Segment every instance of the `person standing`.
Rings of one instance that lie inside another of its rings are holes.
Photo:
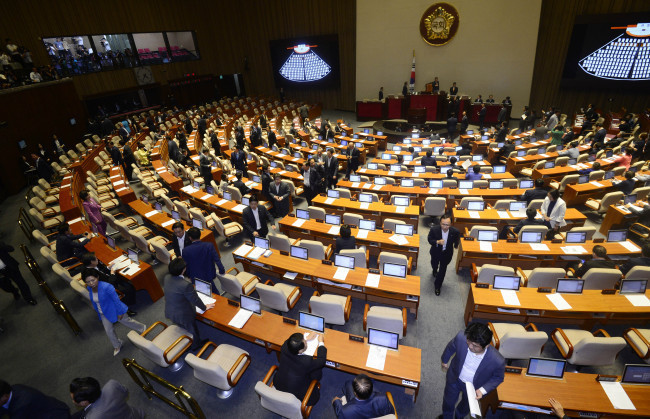
[[[214,308],[214,303],[205,305],[198,296],[194,287],[190,281],[184,277],[187,266],[185,261],[182,257],[177,257],[171,261],[168,268],[169,274],[165,276],[164,281],[165,307],[165,316],[175,324],[181,327],[192,334],[193,340],[192,350],[197,349],[203,346],[208,340],[202,341],[196,323],[196,307],[204,311]]]
[[[47,396],[38,390],[31,387],[19,384],[10,385],[6,382],[0,379],[0,418],[7,414],[10,419],[66,419],[70,418],[70,414],[68,406],[63,402],[53,397]]]
[[[342,390],[342,395],[331,400],[337,419],[377,418],[395,413],[393,406],[390,402],[385,394],[381,394],[373,391],[373,382],[366,374],[359,374],[352,380],[347,380]],[[347,404],[341,403],[344,396]]]
[[[336,188],[337,183],[338,179],[338,159],[333,155],[333,151],[330,147],[327,150],[327,155],[325,159],[324,169],[325,173],[326,183],[327,188],[330,189]]]
[[[216,275],[215,263],[219,269],[219,273],[223,275],[225,273],[225,269],[215,248],[213,243],[200,241],[201,232],[197,227],[192,227],[185,233],[189,236],[191,243],[183,251],[183,258],[187,265],[187,276],[191,279],[197,278],[212,283],[213,291],[218,292],[213,282]]]
[[[321,179],[315,166],[313,159],[309,159],[303,166],[304,188],[305,197],[309,206],[313,205],[312,204],[312,200],[318,193]]]
[[[449,90],[449,95],[453,97],[458,95],[458,88],[455,81],[454,83],[453,81],[452,86]]]
[[[267,128],[267,134],[268,148],[273,150],[273,146],[277,144],[277,138],[275,133],[269,125]]]
[[[179,163],[182,159],[182,155],[178,145],[172,138],[171,136],[167,135],[166,138],[167,138],[168,146],[168,154],[169,158],[173,160],[174,162]]]
[[[276,173],[274,178],[274,182],[269,186],[269,194],[271,197],[273,202],[275,214],[276,216],[281,218],[287,215],[289,211],[290,205],[290,196],[291,192],[288,186],[283,183],[280,174]]]
[[[479,112],[478,117],[479,115],[479,129],[481,132],[484,128],[485,119],[487,111],[486,107],[484,103],[482,103]]]
[[[128,181],[133,181],[132,175],[133,171],[133,165],[137,165],[136,159],[134,154],[127,141],[123,140],[119,142],[122,146],[123,164]]]
[[[273,200],[269,192],[269,188],[273,181],[273,179],[269,171],[269,166],[265,163],[262,165],[261,174],[262,194],[266,200],[271,201]]]
[[[174,252],[175,257],[182,257],[182,253],[185,247],[187,247],[191,242],[188,235],[186,234],[185,227],[183,223],[178,221],[172,225],[172,229],[174,236],[172,239],[172,244]]]
[[[466,132],[469,124],[469,122],[466,111],[463,111],[461,120],[460,133],[463,134]]]
[[[454,248],[458,248],[460,240],[460,232],[455,228],[451,226],[451,218],[447,213],[440,218],[440,224],[431,228],[427,238],[430,245],[430,249],[432,272],[435,279],[434,283],[435,295],[439,296],[442,284],[445,277],[447,267],[453,256]]]
[[[276,226],[273,224],[274,220],[273,218],[264,206],[259,206],[257,197],[254,194],[249,201],[249,206],[244,209],[242,215],[243,225],[246,232],[252,241],[256,237],[261,237],[265,238],[268,233],[268,223],[270,223],[273,230],[276,230]]]
[[[33,297],[29,287],[22,275],[19,268],[19,262],[10,255],[9,253],[14,251],[14,247],[5,243],[0,241],[0,289],[13,294],[15,300],[19,300],[21,294],[25,301],[32,305],[36,305],[37,303]],[[12,280],[18,287],[17,290],[11,283]]]
[[[468,397],[479,399],[497,388],[499,384],[503,382],[505,370],[505,359],[491,344],[493,333],[485,324],[474,322],[469,324],[465,330],[458,333],[447,345],[441,357],[442,370],[446,372],[446,382],[443,399],[443,413],[438,418],[448,419],[463,418],[469,413]],[[466,389],[466,382],[471,382],[475,389],[475,394],[468,395]],[[461,401],[457,404],[459,393],[461,394]]]
[[[53,173],[51,168],[43,157],[40,157],[33,153],[31,156],[35,162],[35,166],[37,173],[39,177],[45,179],[49,183],[51,183]]]
[[[447,141],[452,142],[456,135],[456,126],[458,122],[457,118],[455,113],[452,113],[447,121],[447,125],[448,135],[449,137]]]
[[[93,377],[74,378],[69,386],[71,398],[74,404],[83,409],[78,416],[84,419],[133,419],[144,418],[144,413],[141,409],[134,408],[128,405],[127,401],[129,394],[128,389],[114,379],[109,380],[101,389],[99,382]]]
[[[119,298],[113,286],[107,282],[99,281],[99,276],[97,269],[88,268],[84,268],[81,274],[82,279],[85,283],[89,292],[90,301],[98,316],[114,349],[113,356],[115,356],[121,351],[122,342],[117,336],[114,329],[114,324],[118,322],[133,330],[143,333],[146,329],[145,325],[133,319],[127,314],[128,308]]]
[[[233,168],[242,172],[243,173],[247,172],[247,165],[246,154],[243,150],[243,147],[236,145],[235,149],[231,156],[231,163]]]
[[[204,148],[201,155],[199,160],[200,166],[200,173],[206,187],[210,185],[210,183],[213,179],[212,174],[212,168],[211,163],[212,159],[209,153],[209,148]]]
[[[379,93],[378,95],[378,99],[379,101],[383,100],[384,96],[383,87],[380,87]]]
[[[360,152],[358,148],[357,148],[353,142],[349,142],[345,153],[348,158],[346,170],[346,179],[349,179],[350,173],[354,173],[358,170],[359,164]]]
[[[131,282],[116,274],[115,263],[109,264],[108,267],[100,263],[94,252],[89,252],[81,256],[80,260],[84,267],[97,270],[98,280],[111,284],[120,292],[125,295],[124,296],[122,301],[128,306],[132,306],[136,304],[136,292],[135,288]],[[132,316],[136,316],[136,312],[129,309],[127,311],[127,315]]]
[[[79,194],[80,199],[82,200],[82,204],[90,222],[96,229],[99,234],[106,236],[106,232],[107,224],[102,215],[101,212],[102,209],[100,204],[91,197],[88,191],[84,189]]]
[[[402,90],[402,96],[407,96],[408,92],[408,86],[407,82],[404,82],[404,84]]]
[[[558,189],[549,191],[541,206],[540,211],[549,230],[547,234],[547,240],[554,238],[554,234],[558,232],[560,228],[566,226],[565,216],[566,210],[566,202],[561,198]]]
[[[437,93],[439,93],[440,89],[440,83],[438,79],[438,77],[435,77],[433,82],[432,85],[432,89],[434,94]]]

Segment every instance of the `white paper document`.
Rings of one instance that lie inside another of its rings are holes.
[[[148,218],[159,213],[158,212],[157,210],[153,210],[145,214],[145,217]]]
[[[539,251],[550,251],[549,247],[546,244],[542,243],[529,243],[532,250]]]
[[[483,174],[483,178],[486,179],[490,179],[492,178],[491,175],[492,174]]]
[[[619,242],[619,244],[631,252],[637,252],[641,250],[636,246],[636,245],[629,241],[624,241],[626,242]]]
[[[83,220],[81,219],[83,218],[79,217],[75,219],[68,222],[68,224],[72,224],[76,223]]]
[[[405,206],[396,206],[396,213],[405,213],[407,207]]]
[[[525,160],[525,158],[523,157],[515,157],[516,160],[521,161]]]
[[[388,170],[388,174],[389,176],[393,176],[395,175],[395,171],[391,171],[393,170],[389,171]]]
[[[360,209],[369,209],[370,203],[360,203]]]
[[[645,307],[650,306],[650,299],[643,294],[634,294],[630,295],[625,295],[629,302],[636,307]]]
[[[349,271],[349,269],[348,268],[338,267],[333,277],[334,279],[344,281],[346,278]]]
[[[507,211],[499,211],[501,210],[497,211],[498,216],[503,219],[508,218],[510,218],[510,216]]]
[[[161,224],[161,225],[163,228],[171,225],[175,223],[177,221],[173,219],[172,219],[170,220],[169,220]]]
[[[395,234],[388,238],[392,241],[399,245],[404,245],[408,243],[408,239],[406,239],[406,237],[402,235]]]
[[[368,237],[369,230],[359,229],[356,235],[356,238],[365,239]]]
[[[303,353],[304,355],[308,356],[312,356],[315,354],[318,347],[318,338],[314,338],[310,340],[306,340],[307,346],[307,347]],[[304,335],[305,339],[306,339],[310,332],[305,332]]]
[[[369,272],[365,285],[367,287],[372,287],[376,288],[379,286],[380,276],[379,274],[370,274]]]
[[[325,204],[333,204],[335,202],[336,198],[328,198],[325,200]]]
[[[210,194],[206,194],[202,196],[201,199],[204,200],[208,199],[213,197],[214,196]]]
[[[470,218],[475,219],[480,219],[481,217],[479,212],[477,211],[468,211]]]
[[[113,179],[121,177],[121,174],[117,174],[109,177],[111,178],[109,179]]]
[[[245,257],[247,253],[253,249],[253,247],[245,244],[242,244],[238,249],[233,252],[234,254],[241,257]]]
[[[464,195],[468,195],[469,193],[470,192],[466,189],[459,189],[460,194]]]
[[[366,169],[364,168],[360,169],[359,168],[358,172],[363,173],[367,172],[366,171]]]
[[[562,251],[566,254],[585,254],[588,252],[581,246],[563,246],[565,247],[561,247]]]
[[[501,290],[502,297],[505,305],[515,306],[519,306],[521,305],[519,301],[515,290]]]
[[[615,409],[628,410],[636,410],[636,408],[625,391],[620,382],[609,382],[599,381],[602,387],[609,399]]]
[[[114,191],[117,193],[119,193],[128,189],[127,187],[124,187],[120,188]]]
[[[466,393],[469,405],[470,411],[470,417],[481,417],[481,411],[478,399],[475,398],[476,390],[472,382],[467,381],[466,383]]]
[[[113,186],[117,186],[123,184],[124,184],[124,180],[119,180],[121,181],[117,181],[113,183]]]
[[[246,256],[250,259],[252,259],[257,260],[260,256],[261,258],[262,254],[267,250],[265,249],[260,247],[256,247]]]
[[[554,305],[558,310],[567,310],[572,308],[568,303],[563,297],[561,294],[554,293],[556,294],[546,294],[546,296]]]
[[[359,182],[353,182],[352,185],[353,188],[358,188],[360,184]]]
[[[297,273],[296,272],[292,272],[288,271],[283,275],[283,278],[290,279],[288,280],[293,280],[297,277]]]
[[[387,348],[374,345],[369,345],[369,349],[368,354],[366,365],[367,367],[383,371],[387,352]]]
[[[242,309],[240,308],[236,314],[231,320],[228,325],[235,328],[240,329],[243,327],[253,314],[253,312],[248,310]]]
[[[246,207],[245,205],[241,204],[237,204],[236,206],[231,209],[237,212],[243,212],[243,211]]]
[[[340,232],[340,226],[333,226],[328,230],[328,234],[330,235],[334,235],[338,236]]]
[[[301,227],[307,220],[301,218],[297,218],[292,224],[292,226],[299,227]]]
[[[492,242],[483,241],[479,241],[480,250],[483,252],[492,252]]]
[[[374,190],[380,190],[382,189],[382,185],[375,185],[371,188]]]
[[[604,185],[596,181],[590,181],[592,182],[588,182],[592,185],[598,187],[603,187]]]
[[[222,206],[226,203],[229,202],[229,201],[225,199],[223,199],[219,200],[216,204],[218,206]]]
[[[125,275],[131,276],[140,271],[140,269],[139,265],[132,263],[130,263],[127,267],[120,271],[120,274]]]
[[[208,296],[202,293],[198,292],[197,293],[198,296],[205,305],[212,304],[216,303],[216,299]]]

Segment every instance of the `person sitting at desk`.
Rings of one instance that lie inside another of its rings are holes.
[[[335,245],[335,249],[334,253],[336,254],[343,250],[347,249],[352,250],[356,249],[356,238],[351,235],[351,229],[349,225],[345,224],[340,227],[339,237],[336,238]]]
[[[612,181],[615,190],[618,190],[622,192],[626,195],[629,195],[635,188],[636,181],[634,178],[634,173],[628,170],[624,173],[625,181],[618,181],[616,180]]]
[[[468,171],[465,176],[465,179],[470,180],[479,180],[482,178],[482,174],[480,172],[480,165],[476,165],[472,167],[472,172]]]
[[[532,200],[540,199],[544,199],[548,192],[545,188],[545,184],[543,178],[539,178],[534,181],[534,189],[527,189],[524,193],[519,200],[526,201],[528,206]]]
[[[448,172],[450,172],[453,170],[459,171],[460,172],[464,172],[464,168],[463,170],[462,166],[456,165],[457,161],[458,161],[457,157],[453,156],[449,159],[450,166],[449,164],[448,168],[449,166]]]
[[[79,235],[72,235],[69,223],[62,223],[58,228],[58,236],[56,240],[56,255],[59,262],[67,261],[61,265],[66,266],[73,263],[73,261],[68,261],[70,258],[75,257],[79,258],[82,254],[86,252],[85,244],[89,242],[90,237],[90,233],[86,232]]]
[[[139,144],[137,149],[135,153],[134,153],[138,161],[139,165],[145,167],[150,165],[150,160],[149,158],[150,154],[147,150],[144,144]]]
[[[599,162],[595,161],[590,168],[579,170],[578,169],[578,174],[581,175],[587,175],[594,171],[600,170],[601,166],[601,165]]]
[[[437,163],[436,159],[432,156],[432,152],[431,150],[427,150],[425,156],[421,159],[420,164],[422,166],[430,166],[437,167]]]
[[[610,269],[615,268],[615,262],[607,259],[607,251],[605,247],[601,245],[595,245],[592,250],[592,259],[579,263],[569,263],[566,269],[575,269],[574,276],[581,279],[591,268],[603,268]]]
[[[597,143],[600,147],[604,146],[607,132],[605,128],[603,128],[602,124],[596,122],[595,127],[595,132],[592,139],[592,149],[596,147]]]
[[[483,103],[482,95],[479,94],[476,98],[475,97],[474,103]]]
[[[256,237],[265,237],[268,233],[268,227],[267,223],[271,223],[273,231],[277,228],[273,224],[274,220],[268,211],[264,206],[259,206],[257,197],[254,194],[249,201],[249,206],[244,209],[242,214],[243,226],[252,241]]]
[[[566,211],[566,202],[561,198],[558,190],[551,190],[545,199],[540,210],[547,226],[549,230],[547,237],[553,238],[554,233],[567,224],[564,218]]]
[[[506,139],[505,143],[499,150],[495,155],[494,159],[492,163],[494,165],[499,165],[504,157],[506,160],[512,152],[515,151],[515,146],[512,139]]]
[[[385,395],[373,391],[373,382],[366,374],[360,374],[355,377],[353,381],[347,380],[342,390],[341,396],[334,397],[332,403],[337,419],[350,419],[380,417],[395,413],[393,406]],[[344,396],[346,403],[341,402]]]
[[[242,196],[243,196],[250,192],[250,190],[242,180],[242,172],[237,170],[236,175],[236,179],[233,183],[233,186],[239,190]]]
[[[647,243],[642,246],[641,252],[642,250],[642,257],[635,257],[631,258],[626,262],[619,267],[620,271],[625,275],[635,266],[643,266],[650,267],[650,243]]]
[[[569,149],[558,152],[558,156],[567,156],[571,159],[576,159],[578,158],[580,153],[578,147],[578,143],[579,142],[575,141],[570,144],[570,148]]]
[[[571,126],[565,127],[565,131],[561,139],[563,145],[565,145],[573,141],[575,137],[575,135]]]
[[[489,95],[488,99],[486,99],[485,103],[492,104],[496,103],[495,102],[494,97],[493,99],[493,95]]]
[[[629,148],[625,148],[625,149],[622,154],[615,158],[614,162],[618,164],[618,167],[625,167],[626,170],[629,170],[631,161],[632,159],[632,152]]]
[[[526,218],[520,221],[515,227],[511,229],[509,225],[504,226],[499,235],[499,239],[507,239],[509,236],[516,237],[524,226],[531,225],[546,225],[543,219],[536,218],[538,212],[533,208],[526,208]]]
[[[267,128],[267,134],[268,148],[272,150],[273,146],[277,144],[277,138],[275,133],[271,128],[269,125]]]
[[[472,147],[471,143],[467,142],[466,142],[461,145],[461,150],[457,151],[456,154],[458,156],[470,156],[472,153]]]

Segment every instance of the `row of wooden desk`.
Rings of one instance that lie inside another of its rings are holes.
[[[494,209],[486,209],[482,211],[469,211],[464,209],[452,208],[452,222],[456,228],[463,230],[466,228],[470,229],[473,225],[490,225],[496,227],[506,224],[513,225],[526,218],[525,213],[511,212],[508,210],[498,211]],[[564,219],[568,224],[560,229],[563,231],[568,230],[574,227],[584,226],[587,217],[575,208],[567,208]],[[520,195],[513,194],[510,199],[519,199]],[[500,216],[508,214],[506,219]]]
[[[326,196],[318,195],[312,199],[312,204],[325,209],[328,213],[342,215],[347,212],[361,215],[366,219],[374,220],[382,225],[387,218],[400,220],[406,223],[414,226],[414,229],[418,229],[420,208],[416,205],[403,206],[401,207],[380,202],[364,203],[343,198],[329,198]]]

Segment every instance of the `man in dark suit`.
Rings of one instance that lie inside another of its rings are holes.
[[[263,164],[261,171],[261,175],[260,175],[262,187],[262,194],[265,199],[272,202],[272,198],[269,192],[269,188],[273,181],[273,179],[269,171],[268,165]]]
[[[528,106],[524,106],[522,116],[519,123],[519,130],[523,132],[525,129],[530,123],[531,113]]]
[[[122,145],[122,150],[124,165],[125,172],[128,180],[132,182],[132,175],[133,169],[132,164],[138,165],[137,164],[134,154],[128,143],[123,139],[120,143],[121,147]]]
[[[0,379],[0,418],[6,414],[12,419],[65,419],[70,418],[70,414],[68,406],[63,402],[53,397],[47,396],[34,388],[19,384],[10,385],[6,382]]]
[[[627,262],[620,266],[620,270],[625,276],[634,266],[643,266],[650,267],[650,243],[645,243],[642,248],[642,257],[636,257],[630,258]]]
[[[236,179],[233,183],[233,186],[239,190],[241,195],[243,196],[250,192],[251,191],[242,180],[243,175],[241,171],[237,171],[236,174]]]
[[[359,163],[360,153],[359,149],[358,149],[353,142],[349,142],[345,153],[348,159],[346,170],[346,179],[349,179],[350,173],[356,173],[359,167]]]
[[[274,182],[269,186],[269,194],[271,197],[273,202],[275,214],[278,217],[283,217],[288,214],[290,205],[290,190],[288,186],[282,183],[281,175],[276,173],[274,178]]]
[[[461,134],[466,132],[469,124],[469,122],[466,111],[463,111],[462,115],[461,122],[460,130]]]
[[[113,166],[124,166],[124,161],[122,155],[122,154],[118,148],[114,146],[113,142],[109,140],[107,143],[106,148],[108,150],[109,154],[111,157],[113,162]]]
[[[167,137],[168,147],[168,154],[170,159],[171,159],[177,163],[181,161],[182,160],[182,156],[178,144],[169,136]]]
[[[202,114],[197,122],[197,128],[199,135],[199,139],[203,140],[205,133],[207,129],[207,121],[204,114]]]
[[[519,200],[526,201],[528,206],[532,200],[539,199],[545,199],[549,191],[544,187],[544,180],[540,178],[535,180],[534,185],[534,189],[526,190]]]
[[[146,120],[146,124],[149,129],[151,133],[156,133],[158,129],[158,128],[152,116],[149,116]]]
[[[30,289],[20,271],[19,262],[9,254],[14,251],[13,247],[2,242],[0,242],[0,289],[13,294],[17,301],[22,293],[24,300],[33,305],[36,305],[36,301],[33,297]],[[18,287],[17,290],[11,283],[12,280]]]
[[[432,151],[428,150],[425,155],[421,160],[420,164],[423,166],[430,166],[437,167],[437,163],[436,159],[432,155]]]
[[[313,159],[309,159],[302,167],[303,173],[304,194],[308,204],[311,206],[313,197],[314,197],[318,194],[320,190],[320,186],[322,178],[317,169]]]
[[[35,162],[35,166],[37,173],[39,177],[45,179],[49,183],[51,182],[52,174],[52,170],[50,166],[46,162],[45,158],[37,156],[36,154],[31,154],[32,158]]]
[[[487,111],[485,104],[482,104],[478,114],[479,118],[479,130],[483,131],[485,119]]]
[[[258,120],[259,124],[262,129],[266,129],[267,127],[267,121],[265,116],[263,115],[265,114],[261,114]]]
[[[634,172],[626,171],[624,175],[625,179],[624,181],[619,181],[613,182],[614,189],[622,192],[626,195],[628,195],[635,189],[636,181],[634,178],[635,175]]]
[[[508,130],[506,122],[502,122],[500,127],[499,130],[495,136],[495,139],[497,143],[504,142],[508,133]]]
[[[458,121],[455,114],[453,112],[447,121],[447,125],[448,135],[449,136],[448,141],[453,142],[454,137],[455,139],[456,128]]]
[[[56,240],[56,252],[57,260],[60,262],[67,260],[73,257],[79,257],[86,252],[85,245],[89,240],[89,233],[77,235],[72,234],[68,223],[63,223],[58,226],[58,236]],[[68,265],[74,263],[70,261],[62,265]]]
[[[495,155],[492,164],[495,165],[501,164],[501,159],[507,159],[508,157],[516,148],[512,140],[513,139],[507,139],[504,144]]]
[[[323,135],[323,140],[327,141],[333,139],[335,135],[334,136],[334,131],[332,130],[330,125],[329,124],[326,124]]]
[[[251,127],[250,132],[250,139],[251,147],[254,148],[262,145],[262,133],[261,129],[257,124],[253,124]]]
[[[69,387],[72,400],[75,405],[83,409],[74,417],[80,417],[86,419],[118,418],[125,419],[139,419],[144,417],[144,412],[139,409],[129,406],[127,402],[129,392],[127,388],[117,381],[113,379],[109,380],[101,389],[99,382],[93,377],[74,378]]]
[[[104,137],[109,135],[114,131],[115,127],[113,123],[108,117],[105,117],[101,124],[102,133]]]
[[[235,138],[237,147],[241,150],[243,150],[246,144],[245,135],[244,129],[240,125],[238,121],[237,121],[234,128],[235,134]]]
[[[353,381],[347,380],[342,390],[342,395],[333,399],[332,403],[337,419],[349,419],[379,417],[395,413],[393,406],[385,395],[373,391],[373,384],[371,379],[364,374],[358,374]],[[345,397],[346,404],[342,404],[342,397]]]
[[[446,272],[447,266],[450,262],[453,256],[454,248],[458,248],[460,239],[460,232],[455,228],[451,226],[451,219],[449,215],[445,213],[440,219],[440,225],[432,227],[428,235],[428,241],[430,245],[430,249],[432,272],[435,278],[434,285],[436,295],[440,295],[440,291]]]
[[[172,226],[172,230],[174,234],[173,238],[171,240],[175,256],[176,257],[182,257],[183,249],[188,246],[191,242],[188,234],[186,234],[185,227],[183,223],[177,220]]]
[[[447,370],[446,377],[446,382],[443,399],[443,413],[438,417],[443,419],[464,418],[469,412],[468,397],[479,399],[497,388],[499,384],[503,382],[505,370],[505,358],[490,344],[493,335],[491,331],[485,324],[475,322],[469,324],[465,330],[458,333],[447,345],[442,355],[441,360],[443,371]],[[471,381],[475,389],[475,394],[467,394],[465,382]],[[456,406],[458,399],[459,393],[463,394],[460,403]]]
[[[113,265],[106,266],[99,262],[94,252],[87,252],[79,259],[85,268],[93,269],[97,271],[97,276],[100,281],[106,282],[112,285],[124,295],[122,302],[128,306],[132,306],[136,304],[136,291],[134,286],[127,280],[120,276],[116,275],[116,271]],[[134,316],[138,313],[129,309],[126,313],[130,316]]]
[[[610,260],[606,259],[607,255],[607,251],[605,247],[601,245],[595,245],[592,250],[592,259],[578,264],[577,269],[575,269],[575,277],[582,278],[590,269],[595,268],[603,268],[610,269],[615,268],[615,262]]]
[[[292,394],[302,401],[312,380],[320,380],[327,356],[327,349],[324,345],[323,335],[311,332],[307,337],[310,340],[317,337],[318,341],[318,348],[316,352],[316,358],[302,355],[307,348],[307,343],[302,333],[293,333],[284,343],[281,347],[279,365],[278,369],[273,381],[275,388],[280,391],[288,392]],[[316,404],[321,396],[318,387],[315,387],[306,405],[312,406]]]
[[[185,260],[179,256],[169,263],[169,274],[164,277],[165,317],[189,332],[193,335],[193,342],[192,349],[199,349],[206,341],[201,341],[198,328],[195,322],[196,311],[195,306],[204,311],[214,308],[214,304],[204,304],[198,296],[194,287],[191,282],[184,277],[187,266]]]
[[[185,121],[184,126],[185,131],[189,134],[188,135],[192,133],[193,129],[191,118],[187,117]]]
[[[197,278],[212,283],[213,291],[218,293],[213,281],[216,276],[215,263],[219,269],[219,273],[223,275],[225,273],[225,269],[215,248],[213,243],[200,241],[201,231],[195,227],[191,227],[186,233],[189,237],[191,242],[183,251],[183,258],[187,265],[187,276],[191,279]]]
[[[242,172],[243,173],[247,171],[247,165],[246,154],[243,150],[243,148],[237,145],[234,152],[231,155],[231,163],[233,168]]]
[[[264,206],[259,206],[257,197],[254,194],[249,201],[249,206],[244,209],[242,213],[243,226],[247,234],[252,241],[256,237],[261,237],[265,238],[268,233],[268,223],[270,223],[273,230],[276,230],[273,218]]]
[[[506,105],[502,105],[500,110],[498,114],[497,120],[500,125],[502,122],[506,122],[507,114],[507,108],[504,106]]]
[[[206,186],[210,185],[210,183],[213,179],[212,174],[212,158],[209,153],[209,149],[207,147],[202,150],[201,155],[199,159],[201,178],[202,177]]]
[[[118,134],[121,138],[122,140],[127,141],[128,139],[129,133],[125,126],[121,123],[120,122],[120,126],[118,130]]]
[[[452,96],[456,96],[458,93],[458,87],[456,86],[456,82],[453,82],[452,85],[449,90],[449,95]]]
[[[267,134],[268,148],[272,149],[274,145],[278,144],[277,143],[277,138],[275,132],[271,129],[270,125],[268,128],[267,126]]]
[[[336,187],[338,180],[338,159],[333,154],[333,150],[328,147],[327,151],[324,164],[324,170],[326,181],[326,187],[329,189],[337,188]]]
[[[593,136],[592,143],[591,141],[592,148],[597,147],[603,148],[602,147],[604,146],[606,137],[607,131],[600,123],[596,123],[595,126],[595,132]],[[600,145],[596,146],[596,144]]]

